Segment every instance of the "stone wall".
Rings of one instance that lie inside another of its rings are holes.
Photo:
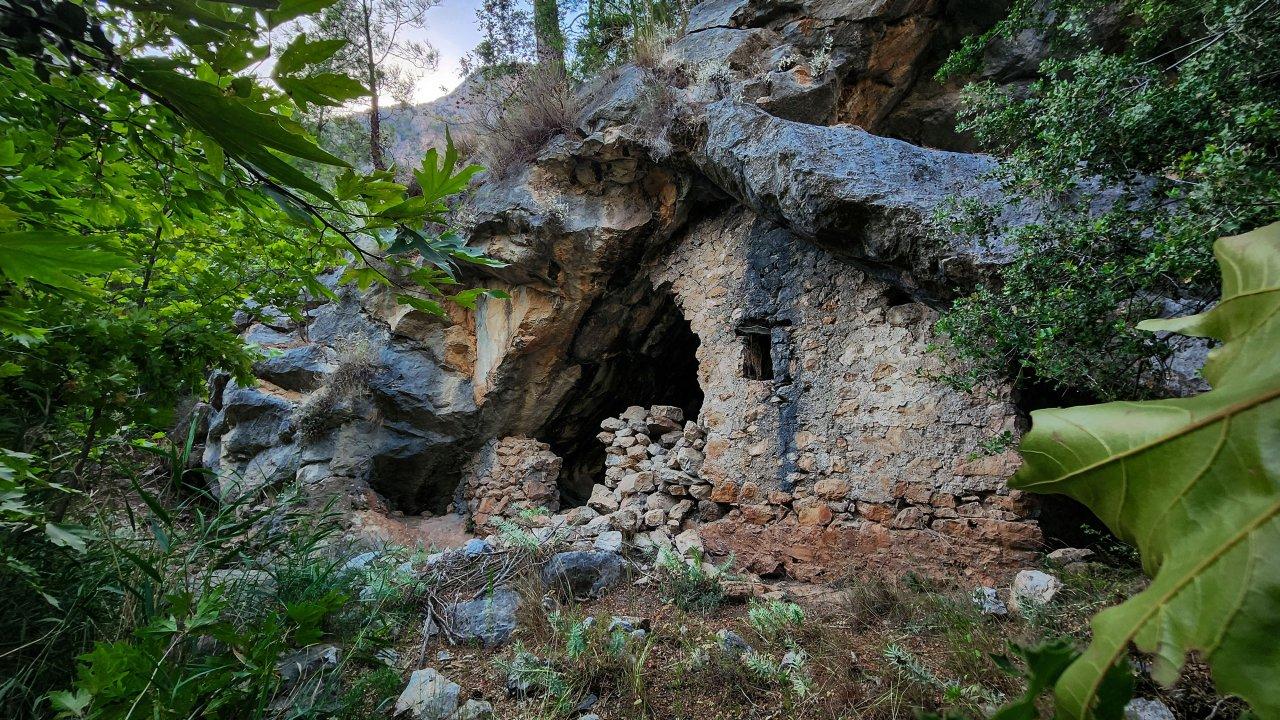
[[[604,419],[598,439],[606,445],[606,467],[603,484],[595,486],[589,505],[602,514],[612,513],[613,525],[620,530],[650,534],[640,544],[668,545],[662,536],[673,536],[702,522],[718,519],[724,513],[719,505],[709,499],[713,488],[699,476],[705,442],[703,429],[693,421],[684,422],[681,408],[660,405],[647,409],[633,405],[619,416]]]
[[[709,499],[734,508],[725,518],[700,528],[709,550],[733,554],[752,571],[767,575],[783,572],[802,579],[829,578],[855,566],[922,567],[952,574],[986,575],[1025,561],[1041,539],[1031,505],[1005,483],[1016,468],[1016,454],[985,455],[980,443],[1018,432],[1018,417],[1007,387],[979,388],[974,394],[954,390],[939,378],[948,370],[930,349],[934,311],[748,212],[734,210],[694,224],[650,274],[655,286],[669,286],[701,342],[698,353],[705,398],[699,421],[707,433],[699,477],[713,486]],[[773,377],[754,380],[764,362]]]
[[[465,508],[478,530],[495,528],[497,519],[517,519],[524,510],[542,510],[554,513],[560,509],[560,495],[557,482],[563,461],[550,450],[549,445],[530,438],[516,436],[490,441],[478,452],[463,472],[463,479],[459,486],[459,505]]]

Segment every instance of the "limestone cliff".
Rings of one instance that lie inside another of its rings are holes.
[[[955,89],[928,80],[958,36],[991,21],[985,4],[926,0],[707,0],[693,8],[687,31],[652,69],[626,65],[584,87],[576,131],[551,142],[529,166],[480,182],[461,211],[471,244],[510,264],[465,279],[508,291],[511,300],[487,299],[442,321],[396,304],[388,293],[341,287],[337,303],[313,303],[304,324],[269,318],[244,327],[246,339],[279,352],[258,365],[258,388],[225,383],[214,399],[205,457],[224,491],[295,475],[321,495],[337,492],[352,512],[353,533],[372,540],[429,541],[430,516],[454,512],[486,525],[513,508],[544,507],[590,542],[615,531],[640,545],[695,539],[757,573],[819,580],[860,564],[989,577],[1026,560],[1041,540],[1033,506],[1004,484],[1017,464],[1013,454],[987,454],[982,443],[1021,428],[1008,386],[959,393],[939,379],[947,371],[931,348],[936,306],[1008,260],[999,238],[945,238],[928,231],[929,218],[948,197],[998,197],[990,157],[964,153],[969,142],[952,130]],[[1032,40],[992,52],[988,72],[1001,81],[1018,81],[1037,48]],[[1015,225],[1034,210],[1010,205],[1001,221]]]

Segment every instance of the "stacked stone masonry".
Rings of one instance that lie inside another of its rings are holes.
[[[598,440],[606,444],[606,467],[603,485],[597,485],[588,504],[599,513],[612,513],[615,525],[621,530],[647,532],[664,531],[672,536],[693,528],[699,523],[719,519],[723,514],[721,507],[710,498],[714,488],[700,477],[705,444],[704,431],[693,421],[684,422],[681,408],[660,405],[647,409],[633,405],[619,416],[603,420]]]
[[[948,574],[980,575],[1029,560],[1041,541],[1033,504],[1006,484],[1017,466],[1016,454],[984,452],[983,441],[1019,434],[1019,419],[1006,387],[981,388],[971,393],[953,389],[940,378],[949,370],[933,351],[935,313],[879,281],[748,212],[734,211],[694,224],[650,274],[653,285],[670,287],[699,340],[700,383],[707,390],[699,421],[706,434],[696,449],[699,483],[712,489],[707,499],[732,509],[725,518],[700,527],[709,551],[732,555],[752,572],[814,580],[835,578],[853,563],[896,571],[915,567]],[[747,335],[766,333],[772,379],[743,378],[752,344]]]
[[[547,444],[527,437],[506,437],[486,444],[466,468],[459,489],[470,517],[478,529],[493,529],[499,519],[519,519],[529,511],[558,511],[560,499],[557,483],[563,460],[552,452]]]

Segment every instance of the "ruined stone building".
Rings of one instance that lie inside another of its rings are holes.
[[[473,311],[452,305],[445,320],[397,304],[390,293],[334,285],[341,301],[313,303],[304,324],[273,316],[246,318],[245,338],[275,352],[257,365],[258,386],[220,385],[204,454],[224,490],[295,476],[318,496],[337,492],[351,515],[352,534],[370,542],[432,543],[432,531],[491,533],[496,522],[520,516],[567,524],[588,539],[614,531],[635,545],[662,544],[693,530],[707,551],[762,575],[818,580],[863,567],[985,577],[1026,561],[1042,540],[1035,506],[1005,485],[1017,466],[1014,453],[989,449],[994,440],[1019,434],[1020,417],[1008,387],[953,388],[933,328],[939,306],[983,279],[1006,258],[998,238],[950,237],[931,229],[930,219],[952,197],[998,197],[988,157],[969,153],[968,139],[953,130],[957,87],[935,83],[931,74],[959,36],[989,23],[980,3],[960,14],[954,2],[882,0],[708,0],[695,6],[685,33],[654,68],[624,67],[583,88],[575,131],[556,138],[525,166],[483,177],[459,214],[471,242],[507,266],[465,270],[465,282],[503,290],[511,299],[481,298]],[[984,74],[1001,82],[1021,82],[1038,47],[1030,40],[992,49]],[[1014,225],[1030,210],[1011,206],[1001,222]]]

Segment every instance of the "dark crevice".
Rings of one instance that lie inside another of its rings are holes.
[[[889,285],[883,293],[887,307],[895,307],[912,303],[916,301],[911,295],[901,288],[895,285]]]
[[[1039,523],[1045,539],[1045,551],[1069,547],[1093,550],[1098,555],[1097,559],[1113,565],[1138,567],[1140,563],[1135,550],[1114,536],[1106,526],[1088,507],[1065,495],[1039,495]]]
[[[1097,396],[1079,389],[1061,387],[1037,377],[1028,369],[1024,368],[1020,376],[1015,378],[1014,401],[1020,411],[1028,414],[1034,411],[1043,409],[1095,404],[1101,401]]]
[[[704,397],[698,381],[696,352],[700,342],[667,289],[649,289],[646,282],[640,297],[629,302],[628,292],[608,293],[598,306],[592,308],[584,322],[584,329],[605,320],[615,324],[616,336],[604,348],[574,340],[583,377],[536,435],[565,461],[560,475],[561,505],[566,507],[581,504],[589,497],[592,486],[603,479],[605,463],[604,445],[596,438],[602,420],[620,414],[629,406],[673,405],[681,408],[687,419],[696,419]]]

